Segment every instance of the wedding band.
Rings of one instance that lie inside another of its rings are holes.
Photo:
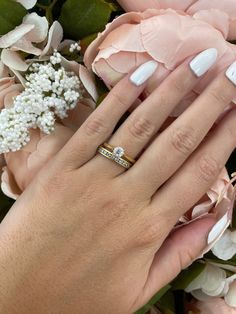
[[[125,154],[125,150],[121,147],[114,147],[107,143],[104,143],[102,146],[113,152],[114,152],[114,150],[116,155],[118,152],[118,156],[121,157],[129,162],[133,164],[137,161],[135,160],[129,156]]]
[[[126,169],[130,169],[133,166],[136,161],[132,158],[126,155],[124,149],[121,147],[114,147],[106,143],[103,143],[105,144],[99,146],[97,152],[103,156],[115,162],[120,165]]]

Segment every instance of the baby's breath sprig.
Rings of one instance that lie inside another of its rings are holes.
[[[34,128],[38,128],[43,132],[47,134],[53,133],[55,122],[57,117],[63,119],[67,117],[67,111],[75,108],[78,102],[82,97],[83,89],[81,82],[74,72],[68,72],[61,64],[61,56],[59,52],[55,51],[48,62],[42,63],[33,63],[30,67],[26,79],[26,87],[24,91],[14,99],[13,107],[3,109],[0,113],[0,154],[12,151],[18,151],[30,141],[30,129]]]

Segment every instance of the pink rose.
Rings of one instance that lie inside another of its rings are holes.
[[[155,74],[150,81],[145,91],[148,96],[168,75],[172,71],[185,59],[200,52],[210,47],[214,47],[218,50],[219,56],[217,65],[207,74],[184,100],[176,110],[174,114],[177,117],[207,85],[216,75],[234,61],[236,56],[236,46],[226,42],[223,36],[219,31],[209,24],[195,17],[191,17],[171,9],[163,10],[157,10],[151,9],[141,13],[132,12],[123,15],[114,20],[111,24],[108,24],[106,30],[98,36],[96,40],[89,46],[85,54],[85,64],[101,77],[108,87],[112,87],[126,74],[136,67],[147,61],[155,59],[159,64],[159,67]]]
[[[216,26],[221,23],[225,30],[225,34],[226,38],[231,39],[236,39],[236,2],[233,0],[226,0],[222,1],[216,0],[144,0],[118,0],[121,6],[127,11],[144,11],[149,8],[160,9],[165,9],[170,8],[183,11],[190,15],[197,15],[198,17],[208,21]]]
[[[193,311],[193,313],[206,314],[218,314],[216,313],[223,314],[236,314],[236,308],[233,308],[227,305],[223,299],[219,298],[213,298],[213,297],[203,301],[196,302],[196,304],[189,309]]]
[[[23,90],[23,86],[21,84],[17,84],[15,83],[15,79],[10,77],[8,77],[0,79],[0,110],[4,108],[8,108],[12,106],[13,102],[13,98],[19,94]]]

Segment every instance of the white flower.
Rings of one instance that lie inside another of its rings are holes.
[[[83,97],[84,91],[80,80],[74,72],[67,71],[61,64],[62,58],[59,52],[55,51],[49,62],[39,63],[33,63],[29,69],[29,73],[26,77],[27,83],[24,91],[14,99],[13,107],[7,109],[3,109],[0,114],[0,154],[19,150],[30,141],[29,130],[33,128],[38,128],[46,134],[50,134],[54,129],[54,125],[56,121],[56,117],[63,119],[67,117],[67,111],[75,108],[79,100]]]
[[[24,72],[27,70],[31,63],[35,61],[35,59],[27,60],[25,61],[18,52],[22,51],[38,56],[40,60],[48,60],[50,55],[60,44],[63,37],[63,31],[62,27],[58,21],[54,21],[48,32],[48,23],[46,19],[46,24],[44,18],[39,17],[36,13],[27,15],[24,19],[24,23],[19,26],[16,29],[0,38],[0,48],[6,48],[3,49],[0,57],[2,64],[6,65],[13,73],[24,86],[25,82],[20,72]],[[44,41],[40,45],[40,49],[38,43],[42,40]],[[46,43],[45,42],[45,37],[48,37]],[[36,45],[31,45],[33,41]],[[25,23],[35,23],[33,24],[25,24]]]
[[[215,265],[207,263],[205,268],[202,273],[189,284],[185,291],[192,294],[196,299],[202,301],[206,300],[210,297],[224,297],[226,303],[231,306],[236,307],[236,275],[230,276],[232,277],[227,277],[226,271]]]
[[[35,6],[35,5],[37,1],[38,0],[16,0],[16,2],[20,3],[22,5],[27,9],[30,9]]]
[[[4,35],[0,39],[0,48],[9,49],[15,51],[23,51],[32,54],[37,55],[41,55],[42,50],[35,46],[31,43],[37,43],[42,42],[46,39],[48,31],[48,22],[46,17],[41,17],[36,13],[32,13],[27,15],[23,19],[22,24],[18,26],[13,30]]]
[[[226,261],[232,258],[236,253],[236,231],[233,232],[229,230],[226,230],[222,237],[219,239],[212,249],[213,254],[218,257],[218,258]]]

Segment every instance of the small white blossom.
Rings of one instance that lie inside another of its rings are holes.
[[[54,129],[54,125],[57,117],[63,119],[67,117],[67,111],[75,108],[83,93],[83,88],[79,79],[73,72],[66,71],[61,65],[61,55],[56,50],[48,63],[35,63],[30,66],[28,74],[26,76],[27,81],[25,90],[13,100],[13,107],[9,109],[3,109],[0,114],[0,153],[6,153],[10,151],[15,151],[19,150],[30,141],[29,132],[30,128],[39,128],[43,133],[50,134]]]
[[[219,258],[225,261],[230,260],[235,254],[236,256],[236,231],[234,231],[226,230],[226,231],[223,236],[219,239],[212,249],[213,254]]]
[[[72,43],[70,46],[69,51],[72,53],[77,50],[77,51],[81,51],[81,47],[79,43]]]

